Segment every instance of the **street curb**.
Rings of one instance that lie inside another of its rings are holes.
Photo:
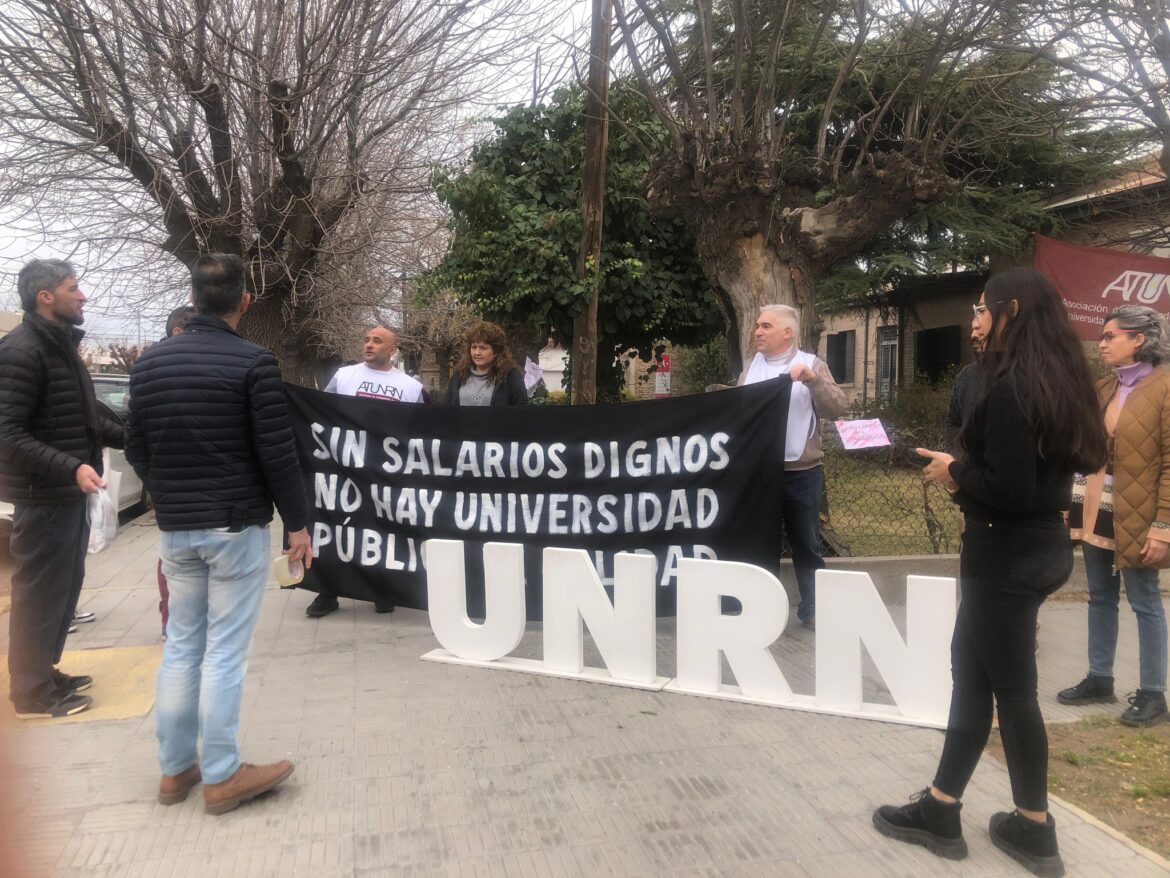
[[[1143,846],[1113,827],[1079,807],[1059,797],[1049,793],[1049,800],[1058,803],[1062,807],[1068,810],[1085,822],[1099,829],[1116,840],[1122,843],[1139,855],[1170,873],[1170,861],[1154,851]]]

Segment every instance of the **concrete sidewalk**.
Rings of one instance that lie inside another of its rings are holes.
[[[36,868],[52,875],[129,876],[622,875],[760,875],[805,876],[927,875],[1016,876],[1027,874],[986,839],[987,818],[1011,805],[1006,770],[986,758],[965,798],[964,816],[971,857],[956,864],[877,835],[869,819],[876,804],[903,801],[931,779],[943,737],[936,731],[559,679],[422,662],[418,657],[437,646],[423,612],[405,610],[379,617],[370,606],[342,600],[342,610],[320,621],[304,617],[308,593],[281,591],[272,585],[264,598],[242,709],[242,753],[252,762],[292,758],[297,772],[279,791],[220,818],[204,815],[199,794],[167,808],[156,803],[158,775],[152,717],[8,727],[3,745],[25,771],[0,817],[8,825],[19,819]],[[149,516],[128,524],[112,549],[92,559],[81,605],[99,616],[70,639],[70,650],[158,646],[160,640],[154,572],[157,535]],[[1170,875],[1170,865],[1059,803],[1052,804],[1070,876]],[[1120,711],[1118,705],[1078,710],[1056,706],[1051,694],[1084,675],[1085,606],[1057,601],[1043,610],[1040,655],[1042,700],[1049,722]],[[813,635],[797,626],[776,647],[779,663],[796,691],[813,691]],[[1123,611],[1118,686],[1123,693],[1136,687],[1136,638],[1132,614]],[[673,619],[659,623],[660,674],[673,670]],[[539,656],[539,625],[531,625],[518,654]],[[885,700],[884,688],[871,672],[866,683],[866,699]],[[99,703],[106,691],[100,678],[91,693]]]

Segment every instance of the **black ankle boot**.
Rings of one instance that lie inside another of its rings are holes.
[[[1089,674],[1084,679],[1074,686],[1062,690],[1056,695],[1059,703],[1072,706],[1102,703],[1115,703],[1117,699],[1114,693],[1114,678]]]
[[[1064,867],[1058,848],[1053,817],[1049,813],[1045,824],[1040,824],[1021,816],[1016,812],[1000,812],[991,817],[989,829],[991,839],[996,846],[1019,862],[1034,874],[1048,878],[1058,878],[1064,874]]]
[[[886,805],[880,807],[873,813],[873,822],[876,829],[882,834],[901,841],[924,846],[932,853],[944,858],[956,860],[965,858],[969,852],[963,836],[960,817],[961,803],[944,803],[932,797],[928,788],[911,797],[910,803],[901,807]]]

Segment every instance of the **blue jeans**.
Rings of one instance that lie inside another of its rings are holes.
[[[792,558],[800,596],[797,613],[799,620],[806,621],[815,616],[815,573],[826,566],[820,551],[819,515],[823,490],[823,468],[817,466],[807,470],[785,472],[783,477],[781,502],[784,532],[792,551]]]
[[[231,777],[240,765],[237,734],[246,661],[268,574],[269,528],[253,526],[236,533],[218,530],[162,532],[160,554],[169,589],[169,613],[166,642],[157,684],[157,735],[160,746],[160,765],[164,775],[176,775],[200,761],[204,784],[219,783]],[[202,759],[196,749],[202,736]]]
[[[1118,633],[1118,613],[1121,578],[1125,583],[1126,596],[1137,618],[1139,653],[1140,689],[1165,693],[1167,681],[1167,624],[1159,588],[1159,570],[1152,568],[1124,568],[1117,573],[1113,573],[1114,552],[1087,544],[1081,544],[1089,590],[1088,635],[1089,672],[1091,676],[1112,677]]]

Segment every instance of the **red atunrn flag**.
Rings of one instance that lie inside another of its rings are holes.
[[[1165,314],[1170,314],[1170,259],[1102,248],[1086,247],[1063,242],[1037,235],[1034,266],[1053,281],[1065,302],[1074,328],[1081,339],[1096,341],[1099,337],[1105,317],[1120,305],[1127,304],[1145,305]]]

